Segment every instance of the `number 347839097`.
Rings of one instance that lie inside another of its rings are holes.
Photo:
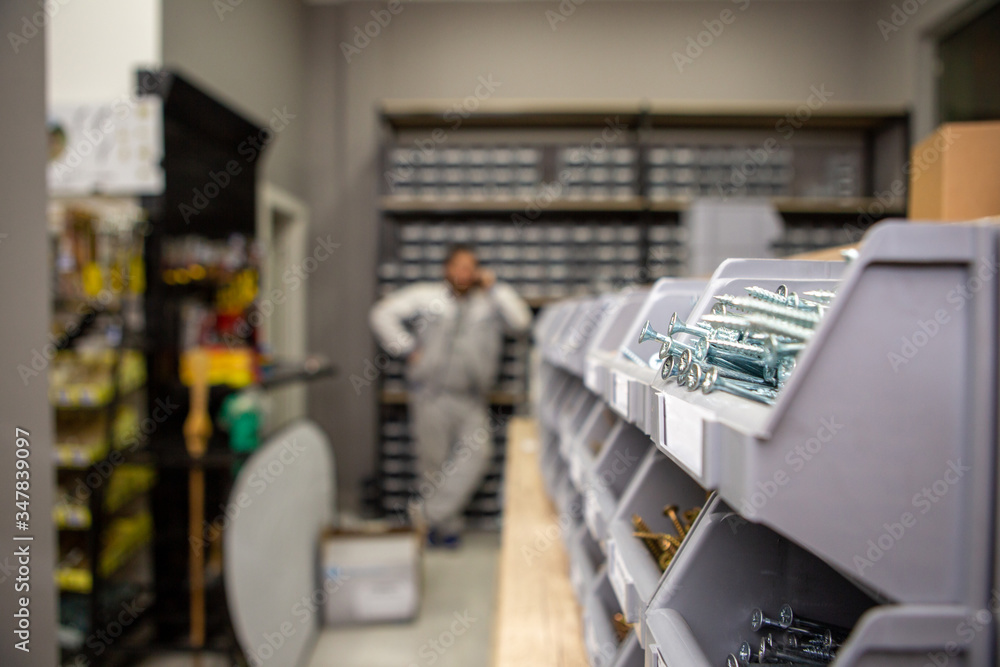
[[[15,521],[22,521],[27,522],[29,518],[29,511],[30,467],[29,461],[30,453],[30,444],[28,440],[29,432],[20,428],[16,428],[15,495],[15,505],[19,511],[15,513]]]

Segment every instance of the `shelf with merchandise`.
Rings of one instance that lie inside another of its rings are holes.
[[[992,559],[996,461],[997,273],[1000,227],[988,224],[943,225],[886,223],[871,230],[851,263],[743,260],[725,261],[690,308],[641,308],[607,326],[631,330],[617,339],[637,343],[642,318],[663,332],[673,313],[691,323],[710,311],[717,294],[738,294],[751,285],[799,292],[833,288],[836,295],[797,356],[795,367],[771,405],[720,392],[689,391],[671,379],[630,372],[628,361],[600,348],[596,333],[587,340],[588,367],[577,375],[543,358],[538,378],[572,388],[582,381],[598,389],[605,404],[615,409],[614,379],[621,374],[640,388],[641,400],[618,413],[643,430],[655,447],[620,500],[607,534],[607,564],[613,589],[632,618],[644,624],[640,638],[651,664],[719,664],[738,644],[754,604],[775,613],[786,601],[807,616],[853,630],[837,650],[837,667],[890,656],[901,664],[922,665],[929,654],[963,655],[968,665],[990,665],[997,640],[989,589],[996,568]],[[635,510],[661,504],[663,488],[685,488],[716,493],[661,577],[623,519]],[[543,433],[557,453],[566,427],[562,405],[550,404],[542,414]],[[654,465],[671,470],[678,480],[651,482],[642,479]],[[755,592],[753,578],[769,572],[771,593]],[[981,632],[957,634],[964,620],[981,618]],[[718,625],[719,614],[738,614]]]

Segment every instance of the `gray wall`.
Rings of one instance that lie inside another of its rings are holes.
[[[23,381],[17,366],[31,367],[33,349],[44,355],[50,317],[50,296],[47,251],[45,163],[45,31],[39,31],[15,52],[8,42],[0,50],[0,78],[5,88],[0,100],[0,200],[5,208],[0,228],[0,311],[4,327],[0,340],[0,496],[3,500],[0,534],[0,665],[50,667],[56,663],[55,627],[56,623],[53,571],[55,534],[51,519],[54,481],[52,412],[48,402],[46,371]],[[28,429],[30,448],[29,531],[15,531],[15,428]],[[0,34],[21,33],[23,17],[31,17],[40,7],[32,0],[0,3]],[[30,595],[30,654],[14,649],[15,614],[19,597]],[[30,592],[15,591],[18,563],[13,553],[21,545],[30,545]],[[34,536],[32,542],[13,542],[13,535]]]
[[[259,0],[239,3],[229,11],[220,12],[217,8],[231,6],[226,2],[213,3],[200,0],[170,0],[162,2],[163,62],[166,68],[176,68],[188,74],[208,90],[257,122],[266,123],[276,109],[297,115],[268,150],[260,172],[261,182],[269,181],[302,196],[304,163],[302,157],[305,138],[303,112],[304,53],[303,34],[305,8],[296,0]]]
[[[343,371],[338,381],[316,384],[310,391],[310,412],[335,438],[342,503],[355,504],[360,479],[374,470],[375,412],[374,386],[355,391],[348,379],[361,374],[375,353],[365,317],[375,295],[377,146],[376,103],[381,98],[463,98],[473,93],[480,75],[502,82],[495,98],[546,98],[805,101],[812,86],[825,86],[835,101],[915,104],[914,137],[920,137],[934,127],[929,51],[921,46],[921,33],[965,0],[939,0],[926,4],[886,40],[879,30],[878,19],[891,17],[894,0],[818,0],[807,2],[583,2],[563,21],[549,22],[559,3],[408,3],[348,64],[339,45],[352,39],[384,4],[363,2],[303,7],[294,2],[241,3],[221,21],[210,4],[174,0],[164,3],[164,63],[184,68],[251,113],[264,118],[273,106],[305,111],[280,139],[265,168],[264,177],[303,195],[311,209],[313,233],[343,244],[334,262],[325,262],[309,280],[309,348],[330,355]],[[695,60],[679,72],[673,57],[725,10],[736,16]]]
[[[315,233],[330,234],[343,245],[341,258],[324,278],[310,283],[310,347],[331,355],[343,370],[341,381],[313,387],[309,412],[335,435],[342,502],[354,503],[360,478],[374,470],[375,414],[374,384],[357,392],[347,378],[361,374],[375,353],[366,317],[375,294],[377,146],[376,102],[382,98],[463,98],[473,93],[479,76],[491,75],[500,83],[495,98],[630,98],[784,101],[802,103],[813,86],[825,85],[837,101],[862,101],[863,39],[857,28],[866,15],[862,2],[751,2],[744,12],[734,2],[584,3],[553,31],[545,12],[559,7],[554,3],[403,3],[403,10],[348,64],[338,45],[355,37],[354,29],[372,20],[370,12],[385,5],[362,3],[308,9],[307,111],[310,140],[306,148],[307,194]],[[693,63],[680,73],[671,56],[727,8],[737,16]]]
[[[933,44],[934,38],[927,33],[930,29],[970,4],[969,0],[937,0],[923,4],[911,15],[899,11],[901,3],[897,0],[874,0],[864,5],[864,13],[857,32],[863,37],[864,66],[860,71],[860,94],[865,101],[880,102],[905,101],[913,106],[911,136],[916,142],[928,135],[938,124],[934,83],[935,60]]]

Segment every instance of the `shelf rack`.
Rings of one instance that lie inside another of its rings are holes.
[[[646,665],[718,666],[744,640],[760,640],[749,626],[750,611],[757,606],[775,614],[780,604],[789,603],[802,615],[852,629],[833,664],[838,667],[887,663],[920,666],[944,659],[965,665],[993,665],[999,654],[995,597],[997,513],[997,304],[1000,227],[983,224],[950,225],[883,223],[870,230],[853,262],[732,260],[721,265],[695,300],[682,309],[670,301],[671,282],[684,294],[680,281],[658,281],[638,307],[635,293],[614,294],[611,308],[600,298],[554,306],[539,319],[536,335],[541,352],[536,374],[541,441],[561,455],[560,413],[587,391],[615,409],[615,386],[627,386],[628,400],[596,461],[600,462],[626,430],[653,445],[620,496],[610,523],[601,528],[601,501],[583,512],[587,526],[604,545],[609,584],[624,612],[635,618]],[[614,353],[623,344],[638,353],[639,318],[664,331],[672,313],[693,321],[708,310],[716,293],[739,293],[751,283],[774,289],[779,282],[796,291],[835,285],[838,296],[818,326],[774,405],[762,405],[723,393],[691,393]],[[685,493],[700,497],[705,506],[664,573],[660,574],[624,519],[637,509],[653,525],[658,507]],[[585,368],[558,350],[559,333],[591,312],[612,312],[581,347]],[[571,462],[543,461],[543,467],[569,470]]]

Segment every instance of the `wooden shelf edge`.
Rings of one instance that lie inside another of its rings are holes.
[[[590,200],[555,200],[543,205],[535,198],[487,199],[425,199],[387,195],[380,199],[380,211],[389,214],[421,214],[475,212],[506,213],[526,215],[528,210],[540,209],[544,212],[659,212],[682,212],[688,209],[695,199],[690,197],[663,199],[652,199],[641,197],[625,199]],[[816,197],[782,197],[769,197],[778,213],[840,214],[871,215],[877,204],[880,215],[906,215],[905,201],[895,200],[887,204],[874,197],[824,198]]]

